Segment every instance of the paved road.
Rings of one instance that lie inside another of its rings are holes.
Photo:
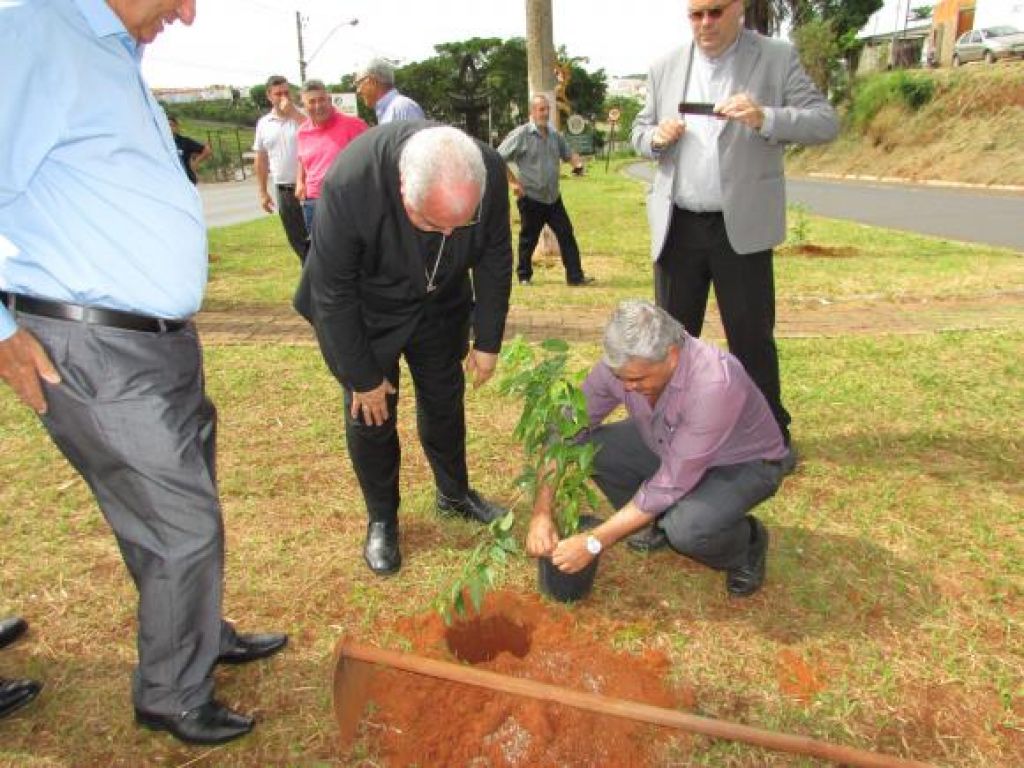
[[[1024,195],[1007,192],[940,188],[920,185],[857,181],[814,180],[803,178],[787,180],[787,197],[790,203],[805,205],[814,214],[952,239],[1006,247],[1024,252]],[[209,226],[224,226],[266,216],[258,205],[255,179],[245,181],[199,185]],[[641,162],[628,167],[627,172],[638,179],[649,180],[653,170],[651,164]]]
[[[803,204],[814,214],[957,240],[1006,247],[1024,252],[1024,195],[1007,192],[992,192],[974,189],[955,189],[909,184],[858,181],[801,179],[787,179],[787,201],[792,204]],[[636,178],[649,180],[654,172],[650,163],[638,163],[628,167],[627,172]]]

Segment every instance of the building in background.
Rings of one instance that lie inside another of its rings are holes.
[[[928,61],[928,43],[932,28],[932,4],[926,0],[886,0],[883,6],[871,16],[856,37],[865,44],[856,62],[856,73],[861,74],[893,68],[903,68],[920,66]]]
[[[160,102],[171,104],[193,103],[202,101],[235,100],[242,98],[249,98],[249,87],[236,87],[221,85],[212,85],[201,88],[156,88],[152,89],[155,98]]]

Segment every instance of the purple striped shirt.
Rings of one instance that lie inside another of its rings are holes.
[[[712,345],[687,336],[681,349],[679,365],[652,409],[645,395],[627,391],[605,362],[597,363],[583,383],[591,428],[598,426],[618,405],[623,405],[645,444],[660,458],[660,466],[652,476],[642,483],[632,502],[645,513],[657,515],[692,490],[710,467],[732,465],[759,459],[779,460],[786,452],[781,433],[764,397],[734,356]]]

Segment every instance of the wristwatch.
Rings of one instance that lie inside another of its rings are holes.
[[[595,535],[588,535],[586,539],[586,548],[589,553],[596,556],[601,553],[603,547],[601,542]]]

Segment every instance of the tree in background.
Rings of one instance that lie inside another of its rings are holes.
[[[582,66],[590,61],[585,57],[570,57],[565,47],[560,45],[557,55],[559,62],[570,66],[571,78],[565,95],[571,105],[574,112],[582,115],[592,121],[600,117],[603,109],[607,87],[607,79],[603,68],[591,73]]]
[[[528,88],[526,42],[523,38],[473,38],[464,41],[444,43],[435,46],[436,55],[426,60],[410,63],[396,70],[396,84],[401,91],[418,102],[431,119],[456,124],[462,119],[452,108],[451,93],[457,89],[457,81],[464,57],[469,55],[490,97],[490,120],[494,139],[499,140],[514,127],[525,120],[528,113]],[[564,48],[559,49],[559,58],[569,63],[572,72],[567,96],[574,110],[590,118],[600,116],[607,84],[604,71],[588,72],[583,65],[588,60],[580,57],[570,58]],[[352,77],[342,79],[342,85],[352,88]]]
[[[815,18],[793,29],[791,36],[798,50],[801,62],[808,74],[822,92],[827,94],[840,57],[840,45],[836,38],[832,21]]]
[[[831,79],[838,71],[840,57],[846,57],[848,61],[855,56],[860,47],[857,35],[873,13],[883,6],[883,0],[746,0],[745,25],[769,35],[779,31],[783,22],[788,22],[791,29],[790,35],[800,52],[802,63],[823,92],[828,92]]]
[[[746,27],[757,31],[764,35],[772,36],[780,29],[782,21],[789,16],[791,3],[798,0],[756,0],[746,0],[744,22]]]

